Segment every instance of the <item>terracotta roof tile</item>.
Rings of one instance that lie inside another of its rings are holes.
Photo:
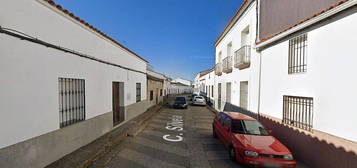
[[[62,7],[61,5],[57,4],[52,0],[43,0],[46,2],[50,5],[56,8],[61,11],[65,14],[76,20],[94,31],[111,41],[127,51],[136,56],[142,60],[146,62],[149,62],[134,52],[129,49],[125,47],[115,40],[91,25],[85,21],[74,15],[74,14],[67,10]]]

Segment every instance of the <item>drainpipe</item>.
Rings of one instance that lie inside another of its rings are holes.
[[[261,71],[262,63],[261,52],[257,50],[257,48],[256,47],[257,54],[258,52],[259,62],[259,74],[258,91],[258,111],[257,109],[258,117],[258,121],[260,121],[260,113],[261,91]],[[256,42],[259,38],[259,32],[260,28],[259,26],[259,22],[260,16],[259,18],[260,12],[260,0],[257,0],[256,9]]]

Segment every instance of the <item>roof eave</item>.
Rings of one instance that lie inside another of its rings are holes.
[[[259,41],[256,42],[256,46],[257,50],[262,50],[271,44],[286,37],[291,34],[304,29],[325,19],[336,14],[353,6],[357,4],[357,0],[348,0],[346,1],[342,1],[337,4],[331,9],[325,10],[320,12],[320,13],[313,15],[315,16],[304,20],[299,23],[288,28],[282,31],[272,35],[264,38]]]
[[[232,28],[242,15],[250,5],[251,3],[255,1],[256,0],[244,0],[244,1],[238,9],[234,15],[230,20],[223,30],[214,43],[214,46],[217,46],[222,40],[226,35]]]
[[[72,13],[60,5],[56,3],[52,0],[36,0],[39,2],[43,4],[45,4],[42,2],[44,2],[50,6],[71,18],[84,26],[85,26],[91,30],[112,42],[122,48],[128,52],[132,54],[136,57],[147,63],[148,63],[148,61],[131,50],[121,44],[115,40],[91,25],[87,22],[76,16]]]

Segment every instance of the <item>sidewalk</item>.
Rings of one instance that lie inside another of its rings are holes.
[[[142,114],[127,122],[104,135],[96,140],[85,146],[84,146],[77,150],[69,154],[55,162],[45,167],[48,168],[85,168],[89,166],[97,159],[109,152],[113,148],[122,142],[128,135],[135,136],[139,132],[145,127],[147,121],[158,112],[162,109],[162,105],[155,105]]]

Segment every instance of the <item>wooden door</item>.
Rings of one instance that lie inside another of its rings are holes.
[[[159,89],[157,87],[156,89],[156,104],[158,104],[159,93]]]
[[[120,83],[118,82],[113,82],[112,85],[112,97],[113,103],[112,101],[113,107],[113,124],[116,125],[120,122]]]

